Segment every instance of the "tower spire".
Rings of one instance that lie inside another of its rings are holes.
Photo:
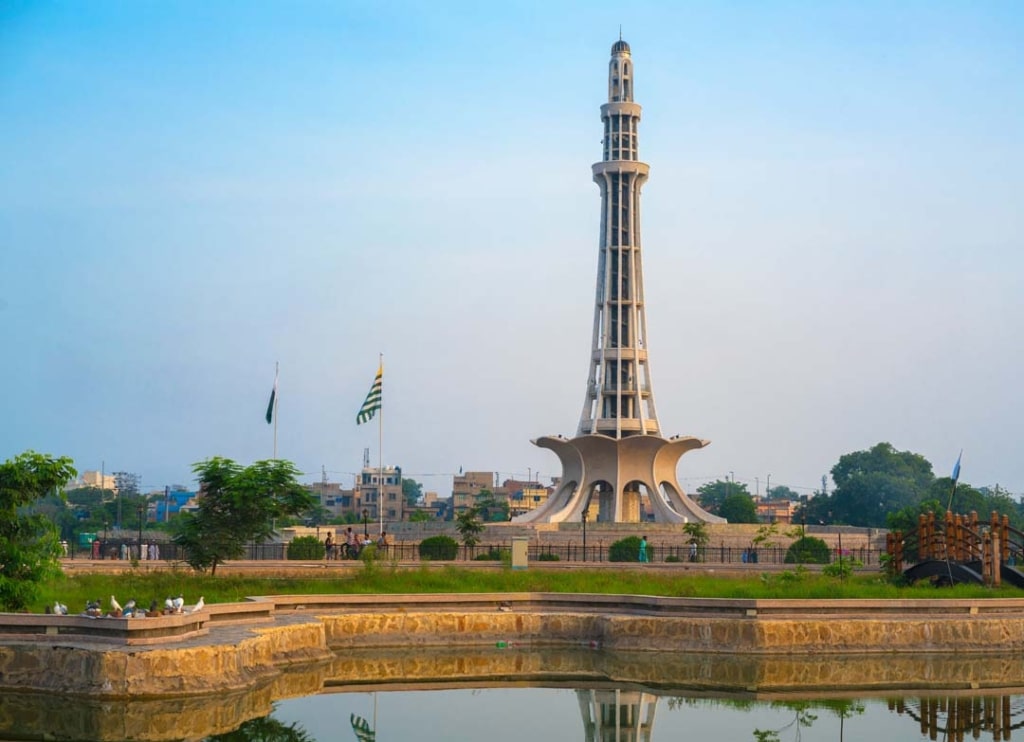
[[[639,220],[641,187],[648,177],[649,165],[639,161],[638,132],[642,106],[633,101],[633,65],[629,45],[621,39],[612,46],[608,72],[608,102],[600,107],[604,133],[602,161],[592,166],[593,178],[601,190],[601,226],[592,348],[586,395],[576,435],[601,434],[618,439],[639,434],[659,434],[647,352]]]
[[[591,167],[594,180],[601,191],[601,215],[592,343],[584,403],[575,439],[547,435],[533,442],[554,452],[561,459],[563,475],[555,492],[539,507],[516,518],[520,521],[580,521],[596,505],[595,521],[640,522],[648,510],[656,521],[678,523],[694,521],[723,522],[722,518],[706,512],[686,496],[677,480],[676,465],[683,453],[706,446],[708,441],[689,436],[662,439],[656,410],[649,362],[640,239],[640,194],[650,167],[639,160],[638,130],[642,107],[633,100],[634,69],[630,46],[623,38],[612,44],[608,72],[608,100],[600,107],[604,133],[602,159]]]

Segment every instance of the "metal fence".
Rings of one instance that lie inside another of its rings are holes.
[[[668,545],[653,543],[646,548],[648,563],[759,564],[784,566],[787,547],[739,547],[722,544],[702,546],[694,555],[688,544]],[[611,543],[587,543],[585,549],[582,543],[530,544],[527,549],[529,562],[580,562],[600,564],[608,562]],[[458,545],[455,561],[498,561],[509,558],[512,544],[505,542],[470,546]],[[100,543],[98,559],[140,560],[138,540],[109,540]],[[287,560],[287,544],[279,542],[248,544],[241,559],[254,561]],[[383,560],[407,561],[421,561],[418,541],[394,543],[378,556]],[[842,549],[842,558],[856,561],[866,566],[879,566],[885,551],[872,548]],[[159,561],[184,561],[186,556],[182,548],[173,542],[157,542]],[[92,550],[80,548],[69,549],[68,558],[92,558]],[[353,558],[337,552],[325,559],[342,561]],[[832,562],[839,561],[840,549],[831,549]],[[140,561],[146,561],[150,555],[146,554]]]

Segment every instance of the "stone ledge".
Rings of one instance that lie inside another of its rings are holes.
[[[507,645],[609,648],[616,651],[704,656],[899,655],[926,653],[1018,656],[1024,649],[1024,600],[742,600],[536,593],[492,594],[274,596],[209,606],[198,614],[140,619],[95,619],[55,616],[0,615],[6,634],[0,638],[0,688],[49,691],[103,698],[184,696],[244,689],[275,676],[283,666],[330,659],[332,650],[350,651]],[[53,627],[92,634],[39,633]],[[150,632],[173,632],[162,637]]]

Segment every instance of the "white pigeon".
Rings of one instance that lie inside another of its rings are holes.
[[[66,606],[58,601],[55,601],[53,608],[53,613],[57,615],[68,615],[68,610]]]
[[[172,599],[170,597],[166,597],[164,604],[165,611],[169,612],[173,612],[174,606]]]
[[[183,597],[180,593],[172,602],[174,612],[179,613],[183,612],[184,602]]]
[[[123,609],[123,615],[128,616],[134,616],[136,611],[136,602],[134,599],[130,599],[125,605]]]
[[[123,612],[123,609],[119,602],[116,599],[114,595],[110,595],[110,604],[112,612]]]
[[[188,612],[193,613],[198,612],[202,610],[205,604],[204,598],[205,597],[201,596],[193,608]]]

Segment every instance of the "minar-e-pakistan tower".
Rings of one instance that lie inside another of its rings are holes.
[[[600,107],[604,129],[602,161],[593,165],[593,176],[601,191],[601,227],[592,348],[585,400],[576,437],[548,436],[537,439],[534,444],[552,450],[560,459],[564,473],[553,495],[539,507],[514,519],[519,522],[578,522],[585,511],[603,522],[639,522],[641,518],[641,493],[647,494],[656,522],[724,522],[723,518],[707,513],[685,495],[676,478],[677,461],[685,452],[708,445],[708,441],[692,437],[662,438],[656,412],[648,354],[643,288],[640,231],[640,191],[650,167],[638,159],[638,127],[642,107],[633,101],[634,69],[629,45],[620,39],[612,47],[608,75],[608,102]]]

